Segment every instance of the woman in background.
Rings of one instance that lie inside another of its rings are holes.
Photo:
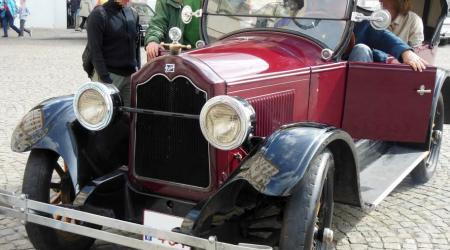
[[[411,4],[410,0],[379,0],[383,7],[390,12],[393,22],[392,20],[391,24],[388,29],[403,40],[405,42],[412,47],[420,46],[424,40],[423,23],[421,18],[415,13],[411,11]]]
[[[14,24],[14,20],[16,16],[17,8],[15,1],[16,0],[4,0],[3,3],[4,16],[2,20],[3,29],[4,33],[3,37],[8,37],[8,30],[10,26],[20,37],[20,31]]]
[[[82,19],[82,21],[80,25],[80,28],[81,30],[84,29],[84,26],[87,19],[93,8],[91,0],[81,0],[80,5],[80,10],[79,15]]]

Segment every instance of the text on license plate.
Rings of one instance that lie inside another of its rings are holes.
[[[181,226],[183,218],[151,211],[145,209],[144,214],[144,225],[150,227],[167,231],[171,231],[173,228]],[[163,245],[171,247],[175,249],[179,249],[190,250],[191,248],[182,244],[154,237],[150,235],[144,235],[143,240],[151,242],[159,245]]]

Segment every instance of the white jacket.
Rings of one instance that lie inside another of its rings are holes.
[[[79,16],[84,17],[88,17],[93,8],[93,4],[92,4],[91,0],[81,0],[80,5],[80,9]]]

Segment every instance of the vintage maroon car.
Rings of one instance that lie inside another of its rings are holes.
[[[132,77],[131,107],[123,106],[116,88],[99,83],[83,84],[74,96],[59,97],[44,101],[26,114],[16,129],[11,142],[12,150],[18,152],[31,151],[26,168],[21,196],[4,192],[0,197],[3,204],[0,211],[23,219],[31,242],[38,249],[85,249],[91,246],[95,238],[141,249],[186,249],[190,246],[196,249],[324,249],[333,243],[332,218],[334,201],[368,209],[375,208],[408,174],[419,184],[428,181],[436,170],[442,138],[443,124],[450,119],[449,79],[445,70],[430,66],[423,72],[417,72],[395,60],[384,63],[361,63],[344,61],[356,21],[367,20],[380,29],[391,21],[384,11],[371,12],[360,8],[351,0],[306,0],[302,1],[260,0],[205,0],[202,11],[185,9],[183,21],[202,16],[202,34],[207,46],[179,54],[179,30],[170,30],[174,43],[169,45],[172,53],[151,61]],[[413,10],[424,19],[425,42],[415,51],[432,63],[448,8],[445,0],[413,0]],[[144,240],[99,229],[103,226],[143,236]]]

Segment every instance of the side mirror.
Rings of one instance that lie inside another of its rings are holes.
[[[361,22],[365,20],[368,20],[373,28],[377,30],[383,30],[388,28],[391,23],[391,17],[390,13],[386,10],[382,9],[375,11],[369,16],[364,16],[364,14],[356,12],[353,12],[352,15],[351,20],[355,22]]]

